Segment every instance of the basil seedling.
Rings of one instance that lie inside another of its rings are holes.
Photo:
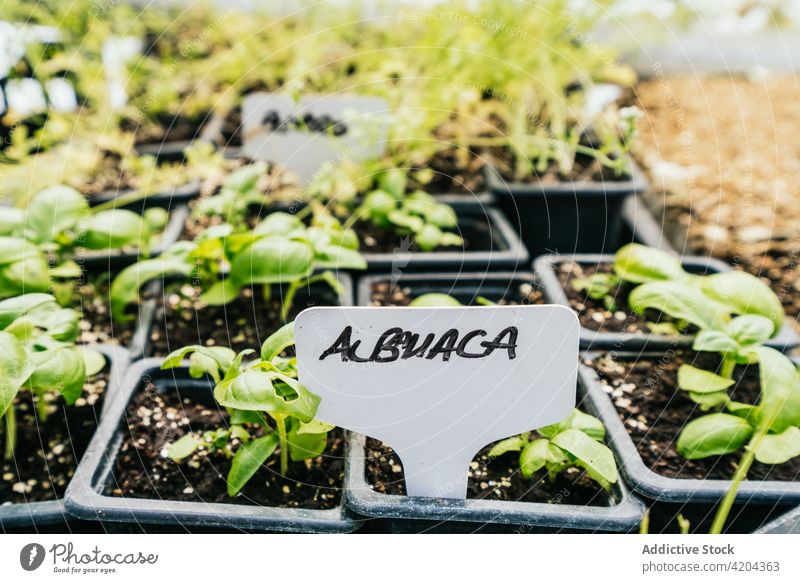
[[[776,350],[758,345],[758,341],[765,338],[768,329],[765,323],[749,319],[733,329],[737,335],[724,344],[721,338],[714,341],[726,357],[734,360],[757,361],[759,365],[760,395],[757,403],[753,405],[732,400],[724,392],[734,381],[696,369],[682,369],[681,387],[694,392],[705,390],[703,394],[715,400],[711,404],[724,407],[727,412],[714,412],[695,419],[686,425],[680,434],[677,443],[677,451],[686,459],[697,459],[734,453],[743,449],[743,453],[734,473],[731,486],[720,504],[712,524],[711,533],[721,533],[740,486],[754,461],[769,464],[780,464],[800,455],[800,375],[791,360]]]
[[[558,423],[541,428],[533,432],[527,433],[500,441],[489,451],[489,457],[496,457],[511,452],[519,452],[520,471],[524,477],[530,478],[541,469],[545,469],[550,480],[554,480],[558,474],[572,467],[578,467],[584,469],[589,477],[607,490],[619,478],[613,453],[603,442],[605,438],[605,428],[599,419],[575,409],[568,418]]]
[[[702,330],[713,330],[722,331],[734,314],[748,314],[762,316],[772,322],[773,327],[771,335],[777,334],[783,325],[784,314],[780,300],[768,286],[753,275],[738,271],[717,273],[705,276],[695,275],[685,271],[678,257],[662,251],[637,244],[628,244],[616,252],[614,260],[614,274],[598,274],[573,281],[573,287],[579,291],[586,291],[590,298],[597,300],[602,299],[607,307],[613,304],[613,293],[622,282],[635,285],[628,298],[629,307],[635,312],[640,314],[651,308],[679,320],[678,324],[669,326],[675,332],[691,324]],[[660,330],[666,327],[662,324],[651,324],[651,329]]]
[[[243,225],[250,207],[255,205],[264,206],[268,196],[258,188],[258,179],[267,173],[266,163],[261,162],[244,166],[231,173],[224,181],[218,193],[206,199],[200,200],[194,211],[195,216],[219,216],[224,218],[227,222],[236,226]]]
[[[314,419],[320,399],[298,382],[296,358],[279,356],[294,343],[294,323],[288,323],[268,338],[261,347],[260,359],[245,364],[242,360],[255,352],[251,349],[235,354],[230,349],[222,347],[188,346],[172,352],[163,362],[162,369],[176,368],[188,356],[190,360],[190,374],[197,379],[207,374],[215,381],[214,396],[216,401],[231,413],[229,427],[206,433],[200,437],[189,433],[169,446],[167,456],[176,461],[189,456],[201,447],[213,450],[227,448],[231,440],[237,439],[241,444],[233,455],[232,465],[227,478],[229,495],[234,496],[241,490],[270,456],[279,448],[281,474],[288,474],[288,460],[300,461],[321,455],[327,445],[327,434],[333,427]],[[253,432],[259,427],[264,436],[254,437]]]
[[[131,211],[117,208],[99,211],[90,208],[85,196],[76,190],[67,186],[57,186],[40,191],[32,197],[28,207],[6,216],[0,227],[0,235],[22,237],[38,246],[44,251],[53,252],[61,259],[78,248],[93,250],[110,250],[133,246],[145,255],[166,224],[168,214],[165,209],[153,208],[146,210],[143,216]],[[65,265],[55,269],[60,273],[68,269]],[[80,275],[80,271],[75,271],[74,276]]]
[[[282,301],[281,317],[286,320],[297,292],[303,287],[318,281],[325,282],[338,291],[339,284],[334,275],[329,269],[365,269],[367,264],[358,251],[358,239],[352,231],[342,228],[339,223],[330,217],[315,218],[310,227],[306,227],[298,217],[287,213],[278,212],[269,215],[252,230],[244,233],[235,233],[231,225],[225,224],[208,229],[193,242],[179,242],[158,258],[141,261],[123,270],[113,281],[110,294],[112,315],[121,322],[129,319],[124,313],[127,306],[138,299],[140,287],[147,282],[166,275],[190,277],[199,282],[203,290],[201,299],[208,304],[221,305],[234,300],[243,286],[261,284],[265,295],[269,296],[272,284],[289,284]]]
[[[76,347],[75,343],[79,334],[79,313],[74,310],[60,307],[53,296],[40,293],[31,293],[0,301],[0,395],[0,418],[4,418],[6,431],[5,456],[8,460],[13,456],[16,440],[16,416],[13,402],[20,390],[29,390],[34,394],[39,419],[44,420],[48,413],[45,394],[49,392],[60,393],[68,405],[74,404],[81,393],[87,377],[98,373],[106,364],[102,355],[89,349]]]

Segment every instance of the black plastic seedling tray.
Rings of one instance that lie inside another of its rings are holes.
[[[487,164],[484,168],[488,190],[493,195],[497,205],[511,222],[534,257],[546,253],[598,253],[614,251],[618,245],[622,229],[622,213],[623,204],[630,195],[646,190],[646,180],[634,165],[632,177],[628,180],[596,182],[565,182],[554,184],[547,184],[539,182],[507,182],[493,165]]]
[[[659,350],[680,347],[691,347],[694,339],[694,335],[671,336],[652,334],[632,334],[596,331],[580,326],[580,345],[583,350]],[[580,254],[571,256],[548,255],[540,257],[534,262],[534,269],[537,279],[543,287],[543,291],[547,302],[571,307],[569,301],[556,273],[555,265],[564,261],[572,261],[587,265],[613,264],[614,256],[609,254]],[[704,257],[683,257],[682,262],[683,266],[689,273],[708,274],[730,271],[730,267],[722,261]],[[766,344],[783,351],[787,351],[800,344],[800,338],[787,322],[778,334]]]
[[[567,531],[572,532],[631,532],[638,529],[645,510],[644,504],[633,495],[621,479],[611,488],[609,506],[593,506],[470,499],[462,500],[394,495],[375,492],[365,478],[365,436],[351,433],[349,453],[347,460],[345,493],[348,507],[358,514],[382,523],[385,529],[394,532],[421,532],[434,531],[531,533]],[[590,414],[595,414],[592,401],[584,400],[585,388],[579,378],[578,401]],[[618,458],[614,443],[609,440],[609,445]],[[519,475],[514,479],[524,479]]]
[[[608,438],[620,460],[622,474],[635,491],[653,500],[671,502],[718,503],[730,487],[730,480],[669,478],[655,473],[646,466],[610,399],[606,394],[596,373],[589,366],[581,364],[579,374],[593,408],[608,430]],[[746,480],[740,485],[737,501],[758,504],[775,505],[800,504],[800,482],[791,482],[771,480]],[[664,356],[663,352],[650,351],[646,352],[614,352],[616,360],[637,361],[646,358],[658,359]],[[599,351],[585,352],[584,359],[591,360],[603,353]]]
[[[131,398],[149,382],[154,384],[162,391],[178,391],[184,394],[210,394],[214,385],[208,380],[190,378],[186,367],[164,371],[160,369],[162,359],[150,358],[137,362],[130,368],[118,393],[90,445],[66,493],[66,507],[71,516],[85,520],[99,521],[113,529],[115,523],[157,525],[187,529],[232,529],[246,531],[300,532],[319,533],[353,532],[360,524],[341,503],[337,508],[323,510],[296,508],[282,508],[237,504],[176,501],[161,499],[142,499],[108,496],[104,490],[114,481],[113,467],[124,437],[126,409]]]
[[[65,525],[69,519],[63,499],[56,500],[5,505],[0,505],[0,531],[15,529],[38,529],[42,527],[53,525]],[[128,354],[125,350],[119,347],[106,345],[93,345],[90,347],[103,353],[110,365],[109,372],[109,380],[100,415],[101,423],[109,416],[113,403],[117,400],[122,381],[125,375],[130,362]],[[88,448],[84,455],[88,455]]]

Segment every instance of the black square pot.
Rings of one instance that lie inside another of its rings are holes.
[[[151,359],[140,360],[131,367],[118,394],[92,441],[66,493],[66,507],[71,516],[90,521],[99,521],[113,529],[116,523],[155,525],[193,530],[230,529],[249,531],[328,533],[354,531],[361,525],[342,504],[335,508],[324,510],[296,508],[279,508],[237,504],[195,502],[115,497],[104,494],[104,490],[113,478],[113,466],[123,440],[126,409],[131,398],[149,382],[155,383],[161,391],[179,391],[183,394],[200,393],[210,394],[214,385],[208,380],[190,378],[186,367],[164,371],[160,369],[162,359]]]
[[[694,340],[694,335],[670,336],[649,333],[645,334],[635,334],[597,331],[581,326],[580,331],[580,345],[583,350],[660,350],[679,347],[691,347]],[[571,307],[569,301],[556,273],[555,266],[562,261],[574,261],[580,264],[595,265],[606,263],[613,264],[614,256],[610,254],[579,254],[571,256],[548,255],[540,257],[534,262],[534,269],[537,279],[542,286],[546,300],[550,303]],[[711,258],[690,256],[681,258],[684,269],[692,273],[701,274],[710,274],[731,271],[730,267],[722,261]],[[783,351],[788,351],[800,344],[800,339],[788,321],[775,337],[770,340],[767,345]]]
[[[600,418],[607,429],[607,438],[618,459],[621,475],[634,491],[646,499],[651,508],[651,512],[669,518],[681,513],[694,524],[709,523],[714,514],[714,507],[721,501],[731,484],[731,480],[673,478],[659,475],[647,467],[594,370],[582,363],[578,371],[581,383],[586,389],[588,405],[596,416]],[[740,485],[727,527],[728,532],[750,532],[777,514],[800,502],[800,482],[793,482],[770,480],[744,480]],[[615,352],[615,359],[635,361],[643,358],[660,358],[663,352]],[[601,352],[590,352],[583,355],[588,361],[600,356]]]
[[[627,197],[623,204],[622,211],[623,226],[619,246],[633,242],[638,243],[667,252],[677,252],[662,231],[661,222],[649,210],[638,194]]]
[[[599,253],[612,251],[617,248],[622,228],[622,208],[626,197],[646,189],[646,181],[640,171],[634,166],[632,179],[618,181],[594,182],[565,182],[551,185],[538,182],[506,182],[494,166],[488,163],[484,168],[487,185],[497,204],[511,222],[534,257],[546,253]]]
[[[0,531],[26,529],[34,529],[38,531],[41,527],[54,526],[61,526],[66,528],[71,521],[65,509],[64,498],[49,501],[35,502],[20,504],[0,505]],[[105,345],[94,345],[90,347],[104,354],[109,367],[109,381],[100,414],[101,425],[109,416],[110,411],[117,400],[122,382],[130,363],[128,353],[120,347]],[[89,454],[87,447],[84,458]]]
[[[643,503],[633,495],[620,478],[610,492],[609,506],[594,506],[468,499],[464,500],[394,495],[374,491],[365,477],[365,436],[351,433],[349,454],[347,459],[345,492],[347,506],[357,514],[377,522],[370,528],[395,532],[476,532],[509,533],[590,532],[632,532],[638,529],[645,510]],[[585,388],[579,378],[578,401],[589,413],[594,414],[593,403],[584,399]],[[619,459],[613,442],[609,440],[609,445]]]
[[[401,243],[398,236],[398,249],[391,253],[361,252],[367,262],[369,272],[442,272],[514,270],[517,266],[526,264],[529,259],[528,251],[508,221],[497,209],[478,200],[465,200],[455,201],[448,197],[444,200],[451,205],[458,217],[458,234],[467,239],[473,234],[484,230],[483,236],[489,240],[490,250],[466,250],[456,247],[451,250],[429,252],[401,251],[399,247]]]

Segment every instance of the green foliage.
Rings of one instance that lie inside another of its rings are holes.
[[[309,228],[296,216],[287,213],[277,212],[269,215],[250,231],[234,234],[232,225],[224,224],[208,230],[193,242],[179,242],[160,257],[139,262],[123,270],[113,281],[110,294],[112,314],[119,322],[128,319],[125,313],[126,307],[137,300],[142,285],[159,277],[170,276],[192,277],[200,282],[203,292],[202,299],[209,304],[225,304],[235,299],[243,286],[262,284],[267,291],[272,284],[289,284],[282,303],[283,319],[287,317],[295,295],[299,289],[316,281],[324,281],[338,291],[338,284],[332,272],[320,270],[343,269],[364,269],[367,264],[358,251],[358,240],[351,232],[329,217],[313,220]],[[229,273],[223,273],[222,266],[230,266]]]
[[[0,301],[0,419],[6,416],[6,457],[10,458],[13,454],[15,440],[15,414],[13,404],[18,393],[23,390],[31,391],[35,396],[40,422],[46,418],[48,411],[45,395],[50,392],[60,393],[68,405],[74,404],[80,395],[87,378],[98,373],[105,365],[105,360],[99,353],[75,345],[79,332],[79,314],[74,310],[60,307],[51,295],[40,293],[30,293]]]
[[[614,256],[614,275],[600,273],[573,281],[573,289],[585,291],[590,298],[605,301],[608,308],[612,304],[619,285],[624,282],[635,286],[628,296],[629,307],[636,313],[643,314],[649,309],[674,318],[676,322],[650,323],[652,332],[664,330],[677,332],[691,324],[700,330],[701,344],[724,341],[730,337],[734,353],[740,343],[742,351],[750,342],[764,343],[763,335],[768,328],[770,337],[775,336],[783,325],[784,315],[780,300],[770,288],[756,277],[740,271],[716,273],[706,276],[693,275],[684,270],[678,257],[660,250],[633,243],[624,246]],[[753,316],[753,319],[730,318],[738,314]],[[727,329],[735,321],[734,326],[742,329]]]
[[[511,452],[519,452],[520,471],[526,478],[530,478],[541,469],[545,469],[551,480],[570,467],[581,467],[590,478],[606,489],[618,480],[618,475],[613,453],[603,442],[605,438],[605,428],[599,419],[575,409],[568,418],[558,423],[541,428],[532,434],[528,433],[502,440],[493,446],[489,453],[489,457],[496,457]]]
[[[299,461],[316,457],[324,451],[330,426],[314,419],[320,399],[297,381],[297,358],[280,356],[284,351],[294,344],[293,323],[288,323],[269,337],[262,345],[260,358],[244,364],[244,358],[253,354],[252,349],[235,354],[230,349],[195,345],[175,350],[163,361],[162,370],[178,367],[189,356],[190,373],[195,379],[208,375],[215,381],[214,396],[219,405],[226,407],[230,414],[230,427],[197,436],[188,433],[169,447],[168,456],[175,461],[191,456],[200,446],[213,451],[221,450],[234,457],[228,477],[228,494],[234,497],[274,452],[280,448],[282,474],[288,473],[288,459]]]

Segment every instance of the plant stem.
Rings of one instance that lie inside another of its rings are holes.
[[[732,359],[726,356],[723,357],[722,365],[721,376],[728,379],[732,379],[736,364],[735,360]]]
[[[7,410],[5,416],[6,432],[5,455],[5,460],[11,460],[13,457],[16,444],[16,416],[14,407],[12,404]]]
[[[639,534],[649,534],[649,510],[646,510],[641,520],[639,530]]]
[[[37,395],[36,403],[37,415],[40,422],[45,422],[48,416],[47,403],[44,397],[43,392]]]
[[[296,294],[298,290],[303,284],[308,282],[308,278],[304,278],[304,279],[292,281],[289,285],[285,296],[283,299],[281,309],[281,320],[285,323],[287,319],[293,303]]]
[[[768,424],[765,423],[760,426],[747,445],[732,479],[731,486],[725,495],[717,510],[709,534],[721,534],[737,494],[740,484],[746,477],[755,458],[755,452],[768,430]]]
[[[288,439],[286,425],[286,418],[283,416],[274,416],[276,423],[279,437],[280,449],[280,462],[281,474],[285,476],[288,474]]]
[[[264,301],[268,303],[271,299],[271,285],[269,284],[263,284],[262,290],[262,294]]]

